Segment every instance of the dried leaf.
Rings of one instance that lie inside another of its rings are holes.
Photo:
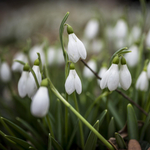
[[[128,144],[128,150],[142,150],[140,145],[138,141],[134,139],[131,139]]]

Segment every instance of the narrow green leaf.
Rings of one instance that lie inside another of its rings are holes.
[[[44,133],[45,134],[49,133],[48,132],[44,126],[43,125],[40,119],[37,119],[37,122]]]
[[[30,144],[23,140],[12,136],[8,136],[8,135],[5,137],[13,141],[18,145],[25,149],[28,149],[30,147],[34,147],[30,145]],[[35,150],[35,148],[33,149]]]
[[[106,109],[100,114],[99,121],[99,125],[100,127],[102,123],[106,114],[107,114],[107,109]]]
[[[140,136],[140,141],[142,141],[144,137],[145,132],[147,128],[150,123],[150,112],[149,112],[143,127],[142,128]]]
[[[48,144],[48,150],[52,150],[52,142],[50,133],[49,132]]]
[[[132,139],[134,139],[138,141],[139,139],[138,128],[138,124],[136,116],[133,108],[131,104],[128,104],[127,107],[127,127],[129,140]]]
[[[32,137],[28,134],[27,133],[26,131],[25,131],[17,125],[10,121],[5,118],[1,117],[2,120],[6,123],[8,123],[6,124],[12,127],[12,128],[18,132],[27,139],[33,144],[34,144],[34,146],[41,149],[42,150],[43,150],[43,147]]]
[[[91,131],[90,132],[85,145],[84,150],[95,150],[97,140],[97,136]],[[97,120],[93,127],[98,131],[99,129],[99,120]]]
[[[69,12],[67,12],[64,17],[61,23],[59,30],[59,34],[61,46],[63,51],[64,59],[66,60],[65,52],[64,47],[63,41],[63,37],[64,25],[69,15]]]
[[[148,142],[144,141],[141,141],[139,142],[142,149],[143,150],[148,150],[150,148],[150,144]]]
[[[63,150],[63,149],[59,143],[50,135],[49,134],[50,138],[51,136],[52,144],[55,148],[55,149],[59,150]]]
[[[25,65],[25,62],[18,60],[12,60],[19,63],[21,63],[19,64]]]
[[[120,135],[120,133],[119,135],[116,131],[115,133],[115,136],[117,144],[120,150],[121,149],[126,149],[127,148],[124,140]]]
[[[108,129],[108,138],[114,137],[116,129],[115,130],[115,126],[114,117],[112,117],[109,124]]]

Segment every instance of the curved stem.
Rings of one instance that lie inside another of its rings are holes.
[[[86,119],[82,116],[68,103],[61,95],[57,90],[52,83],[50,79],[48,79],[50,87],[53,92],[65,105],[67,107],[82,121],[95,135],[97,135],[98,138],[104,143],[107,148],[111,150],[115,150],[113,146],[98,132]]]

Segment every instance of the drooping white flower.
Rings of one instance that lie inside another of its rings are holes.
[[[138,78],[136,82],[136,89],[142,91],[147,91],[148,89],[149,84],[148,77],[146,71],[142,71]]]
[[[29,52],[29,56],[31,61],[31,63],[35,63],[34,62],[37,58],[37,56],[38,58],[37,53],[40,53],[41,58],[42,62],[43,65],[45,62],[45,56],[43,50],[43,46],[45,45],[36,45],[32,47]]]
[[[90,69],[85,66],[83,70],[83,76],[87,78],[91,79],[95,76],[94,75],[91,71],[91,70],[88,70]],[[92,67],[93,72],[94,70],[96,73],[97,67],[96,62],[94,60],[90,60],[87,64],[91,69]]]
[[[92,41],[92,45],[91,46],[92,52],[96,52],[97,53],[101,51],[104,45],[104,44],[100,39],[98,40],[96,39]]]
[[[133,27],[131,31],[132,39],[133,37],[132,41],[137,41],[140,37],[142,31],[140,27],[141,26],[136,25],[134,26]]]
[[[48,63],[50,66],[53,65],[56,59],[56,51],[53,47],[49,47],[47,51],[47,57]]]
[[[147,75],[150,80],[150,63],[149,61],[147,68]]]
[[[107,87],[109,87],[107,88],[111,91],[115,90],[118,86],[119,82],[119,73],[118,64],[114,64],[114,62],[110,67],[104,74],[102,80],[100,81],[100,85],[101,89],[103,89]]]
[[[73,30],[71,26],[68,26],[67,29],[69,36],[68,47],[68,51],[67,51],[69,58],[69,60],[75,63],[80,59],[81,56],[82,59],[86,59],[87,55],[87,53],[84,45],[73,32]]]
[[[16,53],[13,59],[15,60],[19,60],[24,62],[27,63],[28,61],[27,57],[24,53],[20,52],[19,52],[17,53]],[[22,72],[23,68],[23,65],[17,62],[13,62],[12,65],[11,69],[13,70],[11,71]]]
[[[43,117],[48,113],[50,102],[48,91],[47,84],[46,86],[41,84],[41,85],[40,87],[34,96],[32,100],[31,107],[31,114],[36,117]]]
[[[121,64],[120,71],[120,84],[123,89],[126,90],[129,88],[132,82],[131,74],[130,73],[126,64],[122,65]]]
[[[32,73],[30,71],[29,76],[29,77],[27,81],[27,92],[29,97],[32,98],[35,94],[37,90],[37,86],[34,78]],[[39,84],[40,85],[42,79],[39,66],[35,64],[34,65],[32,68],[35,73],[36,76]]]
[[[136,45],[132,45],[134,46],[131,46],[128,50],[132,52],[125,54],[125,58],[127,62],[127,63],[130,67],[134,67],[138,64],[139,54],[138,47]]]
[[[150,47],[150,29],[147,34],[146,41],[146,46],[149,47]]]
[[[9,82],[11,79],[11,71],[9,66],[7,62],[3,62],[1,63],[0,72],[1,80],[4,82]]]
[[[89,20],[86,26],[84,31],[84,35],[87,39],[91,40],[92,39],[98,34],[99,30],[99,23],[97,19],[93,19]]]
[[[70,95],[71,94],[76,90],[76,91],[79,95],[82,91],[82,86],[81,81],[78,75],[75,70],[76,69],[71,69],[65,83],[65,88],[66,92]]]
[[[18,83],[18,92],[21,98],[22,97],[23,98],[24,97],[28,94],[27,91],[28,91],[27,88],[28,90],[27,84],[29,76],[29,70],[28,66],[24,66],[24,68]]]

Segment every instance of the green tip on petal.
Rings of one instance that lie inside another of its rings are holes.
[[[67,33],[70,34],[74,33],[73,30],[73,28],[69,25],[67,25]]]
[[[70,69],[72,70],[75,69],[75,66],[72,62],[70,65]]]
[[[112,63],[115,64],[119,64],[119,57],[118,56],[119,55],[115,56]]]
[[[41,86],[48,87],[48,79],[46,78],[41,81]]]
[[[26,63],[23,68],[23,71],[29,71],[30,67],[29,67],[28,63]]]
[[[37,59],[34,61],[34,65],[39,66],[40,62],[39,59]]]
[[[126,65],[126,60],[122,55],[121,61],[121,65]]]

